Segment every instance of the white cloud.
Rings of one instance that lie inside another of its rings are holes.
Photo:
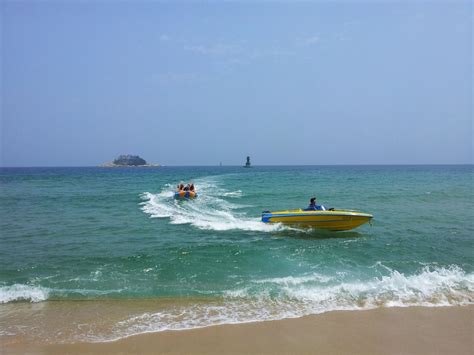
[[[208,79],[205,76],[197,73],[187,72],[169,72],[167,73],[162,73],[151,75],[149,79],[152,83],[164,84],[175,83],[192,83],[201,82]]]
[[[320,39],[318,35],[316,35],[305,39],[304,42],[307,45],[313,45],[319,42]]]
[[[218,44],[206,46],[201,45],[185,46],[184,48],[185,50],[204,55],[210,55],[221,56],[234,55],[242,53],[243,49],[240,46],[236,45]]]
[[[296,40],[296,44],[302,46],[312,46],[318,44],[320,40],[320,36],[318,35],[310,35],[312,36],[302,37],[304,38],[299,38]]]

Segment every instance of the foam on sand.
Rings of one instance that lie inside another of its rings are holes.
[[[89,302],[57,302],[47,307],[40,307],[35,311],[39,313],[32,318],[32,309],[24,303],[12,303],[4,305],[7,317],[13,314],[18,314],[8,319],[0,336],[9,337],[17,336],[38,339],[47,339],[51,342],[74,342],[78,341],[97,342],[111,341],[139,334],[169,330],[181,330],[201,328],[216,325],[245,323],[294,318],[337,310],[365,310],[377,308],[418,306],[431,307],[470,305],[474,304],[474,274],[467,273],[457,266],[447,267],[425,267],[420,269],[418,273],[406,275],[394,270],[383,276],[364,281],[342,281],[337,277],[315,273],[301,276],[286,276],[253,280],[247,287],[230,289],[215,297],[194,298],[190,299],[183,298],[165,302],[158,300],[108,300]],[[38,290],[20,285],[1,288],[4,301],[6,292],[8,299],[44,299],[45,295],[40,292],[34,296]],[[47,326],[39,328],[30,323],[39,318],[70,319],[63,322],[51,321]]]
[[[254,281],[254,287],[226,291],[223,304],[197,304],[186,307],[178,307],[153,313],[148,312],[117,323],[114,330],[118,338],[128,334],[135,334],[168,330],[177,330],[190,329],[222,324],[231,324],[299,317],[312,314],[317,314],[335,310],[352,310],[371,309],[379,307],[400,307],[417,306],[436,307],[474,304],[474,274],[467,274],[458,267],[430,269],[426,267],[418,274],[406,276],[394,270],[389,276],[374,278],[369,282],[354,282],[335,284],[333,278],[317,274],[299,277],[290,277],[258,280]]]

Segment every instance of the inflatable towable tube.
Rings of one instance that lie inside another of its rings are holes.
[[[197,193],[193,191],[184,191],[183,190],[175,192],[174,197],[176,199],[193,199],[197,197]]]

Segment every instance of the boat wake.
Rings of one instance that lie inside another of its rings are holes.
[[[260,222],[260,218],[254,218],[248,217],[242,209],[250,206],[236,204],[229,200],[240,198],[243,194],[241,190],[233,191],[228,191],[220,187],[215,180],[208,178],[195,182],[199,198],[192,201],[178,201],[173,198],[174,194],[174,185],[166,184],[160,192],[155,194],[149,192],[145,192],[140,196],[144,201],[141,203],[143,211],[148,214],[151,218],[168,218],[171,224],[189,224],[199,229],[220,231],[235,230],[272,232],[289,228],[279,225],[268,225]]]

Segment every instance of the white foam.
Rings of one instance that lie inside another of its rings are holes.
[[[237,191],[228,192],[224,192],[222,195],[226,197],[230,197],[239,198],[243,196],[243,194],[241,190],[237,190]]]
[[[387,274],[364,281],[348,281],[349,275],[328,276],[317,273],[298,276],[284,275],[280,277],[259,279],[246,284],[245,287],[227,290],[222,297],[205,297],[193,303],[166,305],[146,311],[140,311],[106,327],[96,327],[96,323],[90,323],[83,329],[75,329],[70,332],[49,332],[58,335],[62,341],[88,341],[97,342],[110,341],[142,333],[201,328],[215,325],[244,323],[293,318],[336,310],[351,310],[370,309],[378,307],[399,307],[418,306],[435,307],[474,304],[474,274],[468,273],[456,266],[444,268],[440,267],[425,266],[417,273],[408,276],[380,264]],[[18,300],[28,300],[35,302],[48,298],[48,290],[26,285],[1,286],[0,291],[2,303]],[[12,326],[5,329],[0,335],[14,335],[27,330]]]
[[[309,304],[323,304],[330,309],[345,309],[353,307],[397,306],[401,307],[418,305],[437,306],[459,305],[472,303],[474,294],[474,274],[467,274],[458,267],[454,266],[449,268],[436,268],[424,267],[419,274],[407,276],[395,270],[391,270],[389,275],[362,282],[341,282],[337,284],[325,285],[319,283],[315,285],[307,284],[305,278],[291,284],[284,284],[283,289],[284,294],[290,298]],[[280,280],[274,281],[281,284]]]
[[[325,283],[333,279],[333,277],[331,277],[315,273],[313,274],[304,276],[296,277],[290,276],[277,278],[263,279],[254,282],[257,283],[273,283],[281,285],[295,285],[304,284],[310,282],[316,282],[314,281]]]
[[[0,286],[0,304],[5,303],[17,301],[22,301],[39,302],[43,301],[47,299],[49,294],[49,289],[41,287],[33,286],[18,284],[7,286]]]
[[[178,201],[173,198],[174,194],[174,188],[168,184],[163,187],[161,192],[154,194],[148,192],[142,193],[141,198],[145,201],[141,203],[142,209],[145,213],[149,214],[151,218],[169,218],[171,224],[189,224],[200,229],[221,231],[232,230],[240,230],[270,232],[287,228],[277,224],[271,225],[260,222],[260,218],[249,218],[245,214],[234,211],[246,207],[227,201],[222,197],[239,197],[243,194],[240,190],[231,192],[225,190],[219,187],[211,178],[196,181],[195,185],[198,193],[198,198],[191,201]]]
[[[15,284],[10,286],[0,286],[0,304],[5,303],[23,301],[29,301],[33,303],[40,302],[53,298],[64,298],[70,296],[91,297],[93,298],[103,296],[121,294],[125,289],[96,290],[98,289],[71,289],[49,288],[19,284]],[[88,280],[87,278],[82,280]]]
[[[474,274],[467,274],[458,267],[454,266],[449,268],[423,268],[418,274],[406,276],[397,271],[391,271],[389,275],[375,278],[366,282],[340,282],[333,278],[318,274],[295,277],[285,277],[257,280],[250,286],[225,292],[223,300],[198,303],[185,306],[177,306],[155,312],[146,312],[118,322],[107,337],[86,339],[90,341],[108,341],[143,333],[200,328],[214,325],[244,323],[291,318],[337,310],[349,310],[372,309],[378,307],[397,307],[420,306],[432,307],[474,304]]]

